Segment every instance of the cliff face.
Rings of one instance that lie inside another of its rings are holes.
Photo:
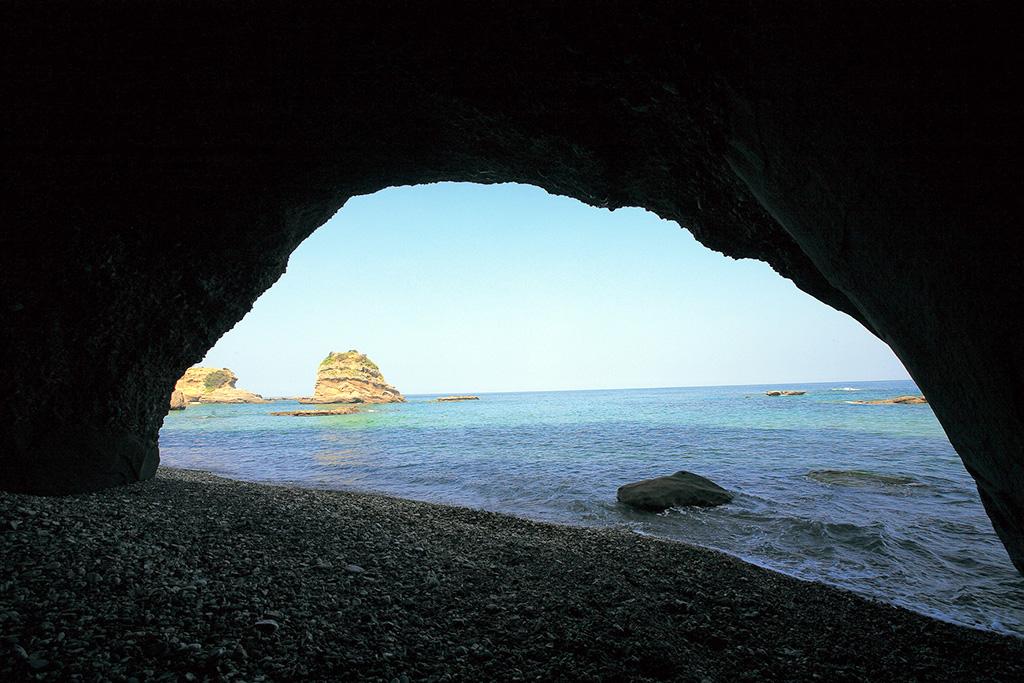
[[[175,388],[171,395],[169,406],[169,410],[184,410],[187,406],[187,401],[183,393]]]
[[[377,365],[366,356],[354,350],[342,353],[332,352],[320,363],[313,397],[299,399],[301,403],[381,403],[404,402],[404,398],[397,389],[387,383]]]
[[[193,367],[188,369],[175,385],[175,391],[181,393],[186,401],[192,402],[196,401],[206,403],[261,403],[266,401],[260,395],[240,389],[235,386],[238,378],[231,370],[224,368]]]

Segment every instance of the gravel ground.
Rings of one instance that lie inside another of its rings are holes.
[[[278,681],[605,680],[759,681],[764,680],[1024,680],[1024,641],[949,625],[838,590],[766,571],[712,551],[615,530],[553,526],[497,514],[378,496],[240,483],[197,472],[162,468],[154,481],[66,499],[0,494],[0,680]]]

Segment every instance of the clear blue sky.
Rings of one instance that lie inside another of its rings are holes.
[[[311,394],[317,365],[328,352],[355,349],[368,354],[403,393],[511,391],[901,379],[909,376],[889,348],[855,321],[808,296],[760,262],[731,260],[698,244],[687,230],[640,209],[602,210],[528,186],[446,183],[389,189],[351,200],[292,254],[286,275],[257,301],[252,311],[211,349],[202,365],[232,368],[240,377],[238,386],[267,395]]]

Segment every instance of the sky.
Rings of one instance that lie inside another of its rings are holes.
[[[731,259],[699,245],[687,230],[641,209],[602,210],[526,185],[443,183],[392,188],[352,199],[292,253],[286,274],[256,302],[251,312],[219,340],[200,364],[231,369],[239,376],[238,386],[268,396],[311,395],[318,363],[331,351],[360,350],[377,363],[387,380],[405,394],[590,389],[904,379],[908,374],[889,348],[852,319],[805,294],[762,262]]]

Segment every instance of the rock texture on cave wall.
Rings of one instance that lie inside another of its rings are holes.
[[[158,461],[157,436],[175,380],[217,340],[283,272],[292,249],[352,197],[395,185],[445,180],[530,183],[599,207],[642,206],[691,230],[706,246],[731,256],[762,259],[810,294],[858,319],[893,348],[921,387],[979,488],[982,500],[1013,560],[1024,570],[1024,355],[1021,204],[1020,10],[948,2],[614,3],[467,3],[456,11],[425,3],[126,3],[82,0],[76,3],[7,2],[0,11],[3,167],[9,190],[0,214],[0,383],[11,389],[0,415],[0,475],[5,489],[51,493],[82,491],[152,476]]]
[[[404,398],[398,390],[386,382],[378,366],[364,354],[354,350],[344,352],[332,352],[319,364],[313,396],[299,399],[299,403],[314,404],[357,403],[383,403],[404,402]]]

